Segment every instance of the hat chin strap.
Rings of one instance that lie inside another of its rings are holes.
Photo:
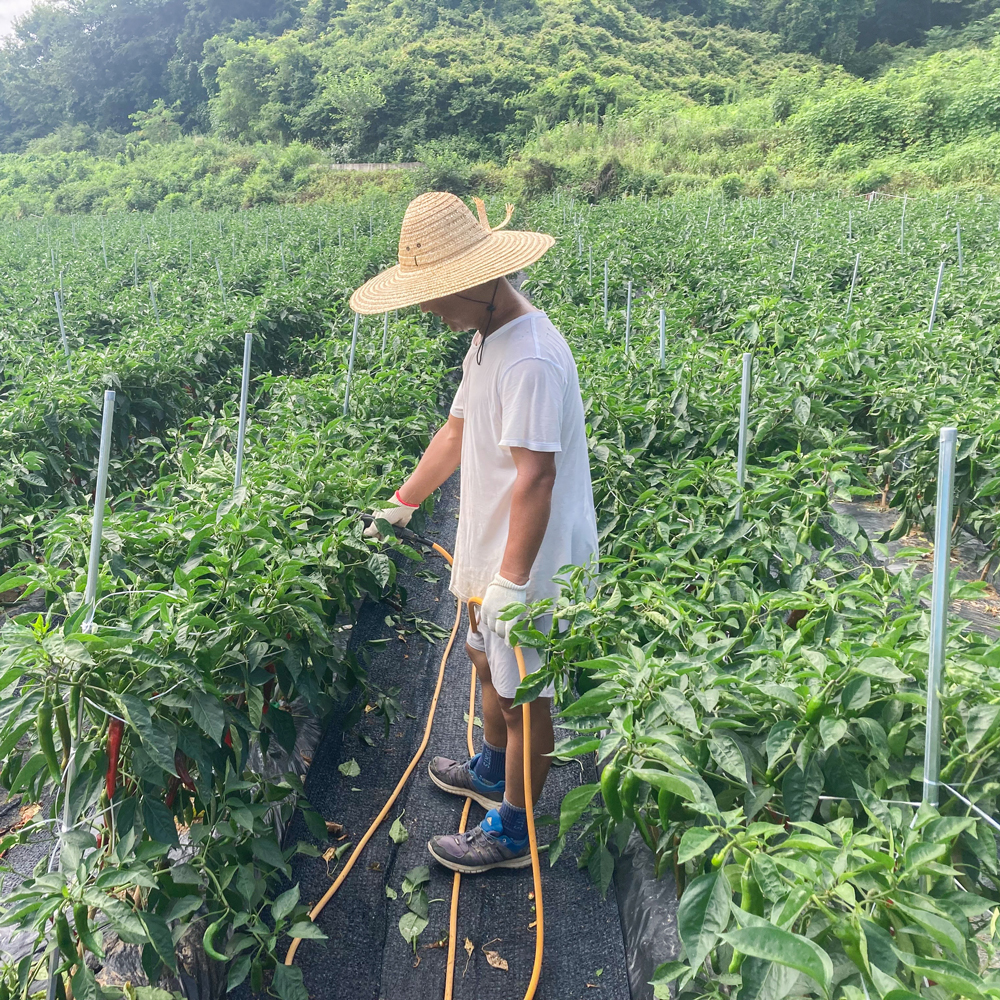
[[[493,316],[496,308],[495,303],[495,299],[499,286],[499,278],[495,281],[493,293],[489,302],[469,297],[456,293],[456,297],[471,302],[485,305],[488,316],[488,321],[485,329],[481,334],[481,340],[477,351],[476,360],[477,365],[481,365],[482,358],[485,341],[489,333],[493,320]]]

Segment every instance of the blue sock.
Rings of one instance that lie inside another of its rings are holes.
[[[474,769],[476,775],[482,780],[494,784],[505,778],[505,772],[506,752],[505,748],[498,748],[491,745],[484,738],[482,751]]]
[[[527,839],[528,833],[526,809],[512,806],[504,796],[499,809],[499,813],[504,833],[512,839],[519,842]]]

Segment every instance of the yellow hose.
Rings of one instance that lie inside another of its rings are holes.
[[[383,807],[355,848],[334,882],[308,915],[313,922],[341,886],[362,851],[388,814],[426,749],[442,687],[445,669],[461,620],[462,604],[460,599],[457,603],[455,621],[439,665],[439,671],[422,741],[399,781]],[[544,941],[544,929],[539,856],[533,810],[533,791],[531,767],[530,705],[522,704],[523,744],[522,756],[524,775],[525,801],[536,911],[536,940],[532,974],[523,1000],[532,1000],[537,989],[541,971]],[[444,1000],[452,1000],[456,954],[458,903],[461,875],[456,871],[453,881],[449,927],[449,937]],[[473,665],[471,677],[467,732],[467,740],[470,757],[474,752],[472,737],[475,711],[476,673]],[[527,671],[520,645],[515,645],[514,650],[521,680],[525,678]],[[291,965],[302,938],[295,938],[287,951],[284,964]],[[461,816],[459,832],[465,831],[472,800],[467,798]],[[474,597],[468,601],[470,618],[474,630],[478,630],[472,606],[481,606],[482,598]],[[431,547],[452,566],[452,555],[436,542]]]

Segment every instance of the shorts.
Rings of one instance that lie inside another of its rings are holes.
[[[520,681],[520,675],[514,649],[504,639],[488,628],[484,622],[479,621],[479,633],[473,632],[470,625],[466,639],[467,644],[477,650],[485,652],[489,665],[493,685],[499,696],[509,699],[513,699]],[[527,675],[541,668],[540,654],[535,648],[521,647]],[[535,619],[535,627],[545,634],[551,626],[551,615]],[[550,683],[539,695],[539,697],[554,698],[554,687]]]

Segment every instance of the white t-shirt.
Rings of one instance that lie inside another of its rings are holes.
[[[499,571],[507,541],[512,493],[517,474],[510,449],[516,447],[555,453],[556,475],[547,529],[530,574],[528,601],[558,596],[559,588],[553,578],[564,565],[596,564],[598,541],[582,401],[575,361],[566,342],[544,313],[534,312],[511,321],[487,336],[479,365],[476,359],[481,337],[477,332],[463,363],[463,378],[451,408],[451,414],[464,420],[461,466],[460,511],[450,589],[458,598],[482,597],[495,574]]]

